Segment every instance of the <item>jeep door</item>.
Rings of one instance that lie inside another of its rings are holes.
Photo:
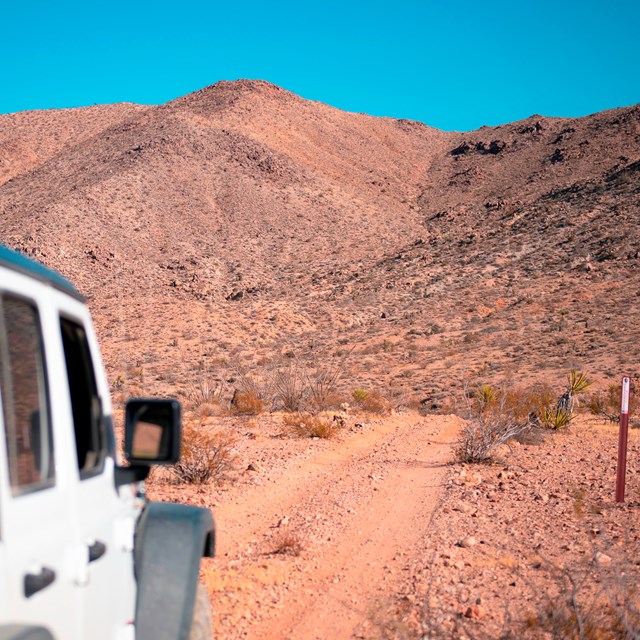
[[[50,289],[20,274],[0,270],[0,594],[0,621],[46,626],[57,640],[81,640],[78,591],[76,587],[77,551],[73,496],[65,458],[70,442],[55,427],[57,418],[52,400],[59,390],[55,373],[55,357],[47,347],[46,318]]]
[[[94,640],[133,637],[136,595],[133,568],[133,538],[136,514],[136,500],[131,487],[116,488],[114,480],[114,450],[109,392],[103,372],[102,365],[89,314],[85,306],[60,296],[58,327],[65,365],[65,391],[59,398],[75,441],[75,458],[73,465],[76,476],[76,497],[80,543],[85,549],[85,569],[81,578],[82,637]]]

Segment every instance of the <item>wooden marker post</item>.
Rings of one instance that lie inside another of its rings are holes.
[[[628,435],[629,411],[630,377],[624,377],[622,381],[621,408],[620,414],[619,437],[618,459],[617,464],[616,498],[616,502],[624,502],[626,474],[626,464]]]

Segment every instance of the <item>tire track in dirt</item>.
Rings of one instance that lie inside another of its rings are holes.
[[[407,563],[420,555],[419,541],[429,531],[430,522],[441,495],[441,488],[451,456],[451,445],[459,427],[458,418],[399,414],[377,424],[373,430],[333,443],[330,448],[294,466],[276,486],[262,486],[248,491],[236,504],[218,507],[216,514],[220,529],[219,557],[206,567],[204,577],[213,602],[217,638],[295,639],[367,637],[376,630],[371,626],[377,606],[395,594]],[[301,554],[295,555],[297,545]]]
[[[243,552],[243,547],[251,542],[257,532],[273,526],[279,515],[287,512],[291,506],[301,503],[312,485],[322,485],[322,478],[333,473],[336,467],[347,462],[359,452],[374,448],[396,429],[396,422],[392,419],[387,421],[382,421],[375,425],[374,429],[351,437],[345,442],[335,442],[332,450],[319,452],[309,459],[294,462],[282,480],[276,484],[269,483],[253,489],[245,496],[233,503],[223,504],[216,507],[216,520],[223,524],[217,533],[217,542],[220,552],[232,556]]]

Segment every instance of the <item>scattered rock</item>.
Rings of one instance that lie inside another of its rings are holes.
[[[506,143],[501,140],[492,140],[488,145],[483,142],[478,142],[476,145],[476,151],[482,154],[496,155],[501,153],[506,147]]]
[[[232,293],[228,295],[225,299],[228,301],[238,301],[242,300],[244,296],[244,292],[243,290],[239,290]]]
[[[595,560],[598,565],[603,566],[607,566],[611,564],[612,562],[612,558],[608,555],[601,552],[596,552],[595,556]]]
[[[481,619],[487,614],[482,606],[477,604],[473,604],[466,608],[463,614],[465,618],[472,619]]]
[[[472,150],[472,148],[466,141],[462,143],[462,144],[450,151],[450,155],[455,156],[457,156],[465,154]]]
[[[461,512],[462,513],[468,514],[472,513],[475,509],[469,504],[465,502],[460,502],[457,508],[457,510]]]
[[[476,545],[477,543],[476,539],[472,536],[467,536],[458,542],[458,546],[462,547],[463,548],[470,548]]]

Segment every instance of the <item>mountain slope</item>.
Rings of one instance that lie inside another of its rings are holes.
[[[465,133],[445,133],[418,123],[342,112],[260,81],[222,82],[159,107],[121,106],[0,116],[0,143],[12,178],[0,187],[0,238],[68,274],[90,298],[113,377],[135,386],[186,384],[183,375],[207,367],[220,379],[229,378],[228,369],[256,370],[283,352],[341,364],[351,384],[369,384],[439,402],[448,383],[466,377],[498,380],[507,375],[560,376],[566,367],[584,367],[603,378],[636,361],[639,318],[625,297],[638,295],[640,108],[619,109],[579,119],[530,118],[517,123]],[[10,146],[8,133],[19,120],[22,147]],[[143,368],[147,378],[132,380],[131,371]]]
[[[4,115],[0,115],[0,185],[19,175],[33,170],[67,147],[86,140],[110,125],[133,116],[137,112],[145,111],[146,107],[132,104],[117,104],[74,109],[66,109],[47,111],[33,111]]]

